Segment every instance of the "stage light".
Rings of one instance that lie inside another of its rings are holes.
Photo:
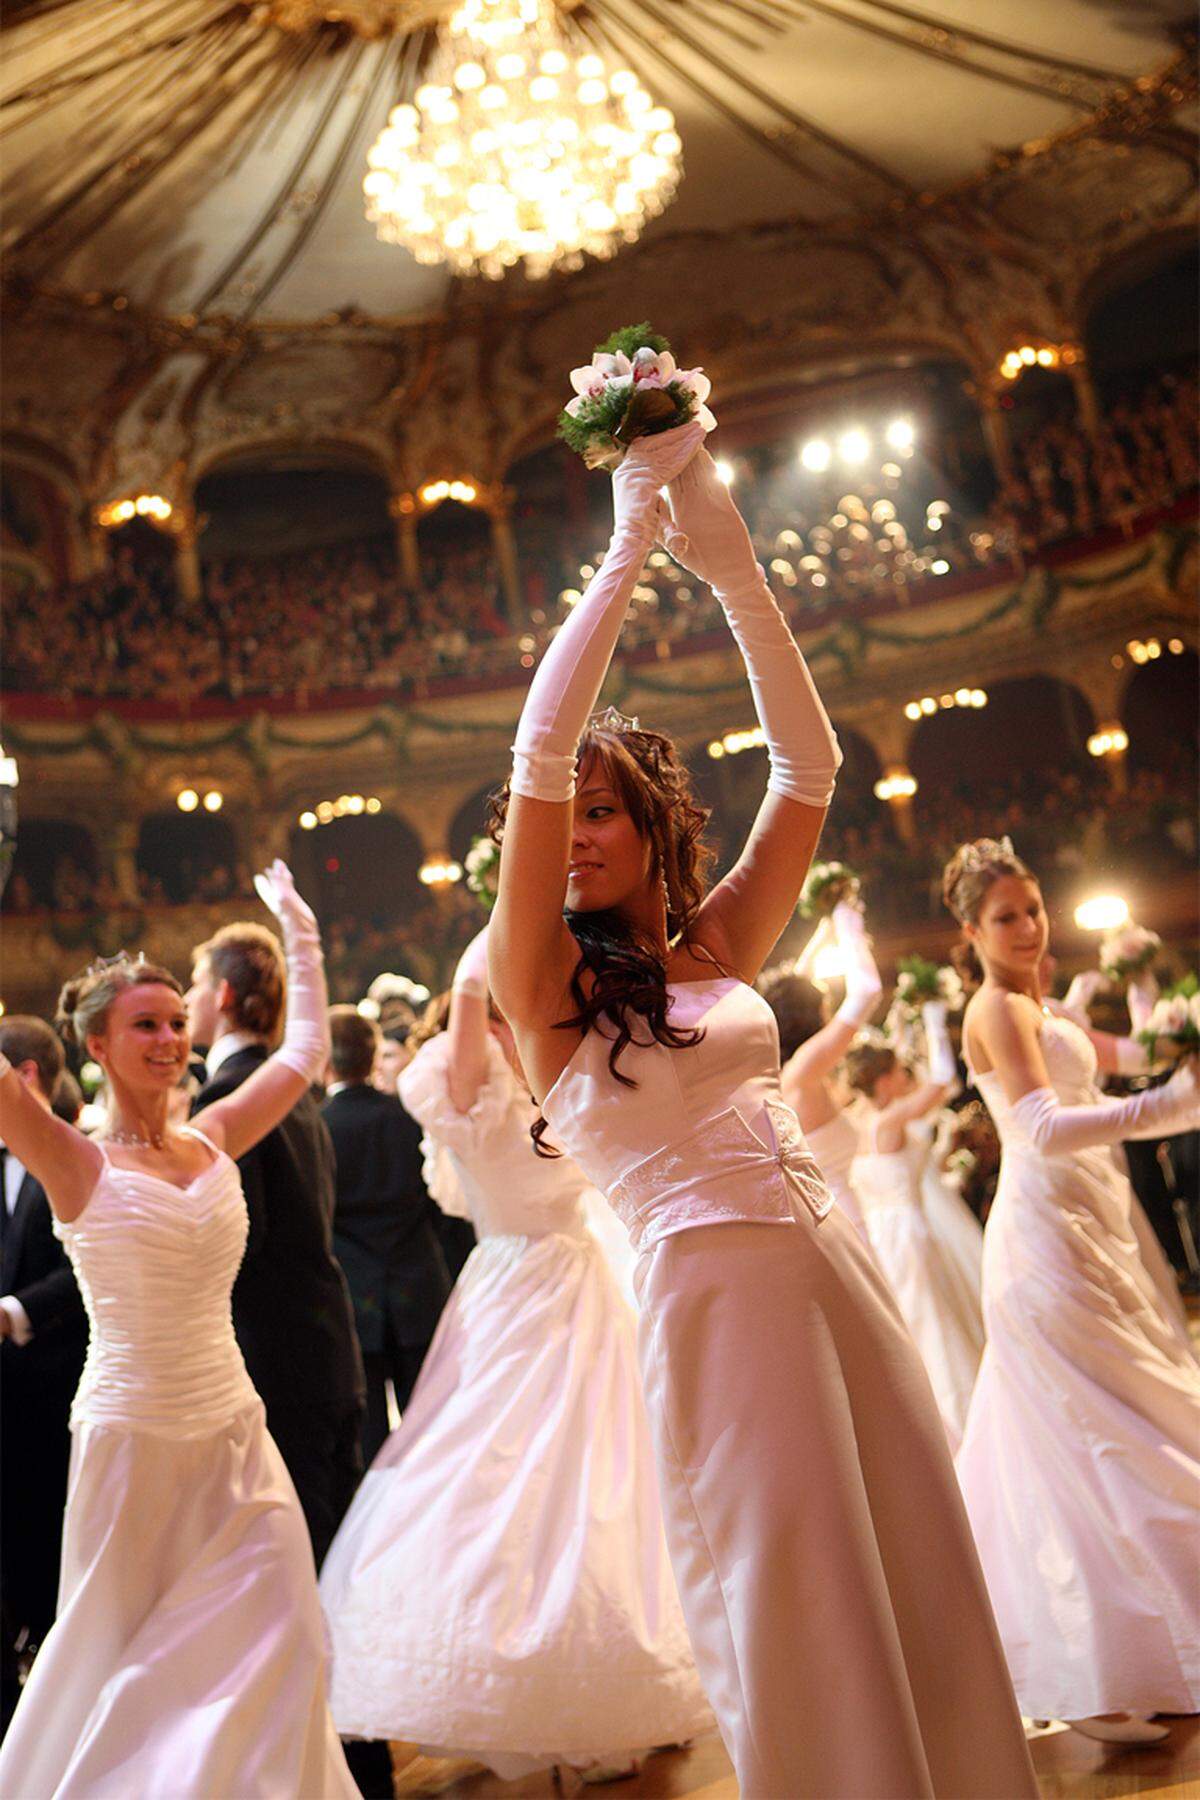
[[[915,430],[910,420],[900,418],[892,421],[887,427],[886,440],[890,447],[897,450],[911,449],[915,441]]]
[[[832,458],[832,452],[827,440],[816,438],[804,443],[800,453],[800,460],[803,466],[810,471],[820,473],[829,469]]]
[[[838,451],[842,461],[849,465],[854,466],[861,464],[869,457],[871,448],[870,441],[865,432],[856,428],[844,433],[839,440]]]
[[[827,944],[817,951],[812,964],[811,975],[814,982],[822,984],[842,979],[845,975],[845,961],[843,953],[836,944]]]
[[[1128,922],[1130,915],[1129,905],[1122,897],[1114,895],[1102,895],[1089,898],[1075,907],[1074,922],[1080,929],[1090,931],[1106,931],[1116,929]]]

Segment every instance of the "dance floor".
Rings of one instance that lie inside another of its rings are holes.
[[[1124,1796],[1141,1796],[1143,1800],[1200,1800],[1200,1717],[1170,1721],[1170,1739],[1154,1748],[1116,1755],[1068,1730],[1056,1727],[1032,1736],[1031,1751],[1045,1800],[1115,1800]],[[709,1739],[691,1748],[652,1757],[638,1778],[580,1790],[583,1794],[620,1800],[737,1800],[737,1791],[724,1750],[717,1739]],[[394,1745],[393,1750],[397,1796],[441,1795],[446,1800],[555,1800],[564,1793],[549,1773],[506,1784],[469,1763],[441,1761],[422,1756],[408,1746]]]

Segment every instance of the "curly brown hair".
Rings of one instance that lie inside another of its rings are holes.
[[[661,878],[665,888],[668,941],[688,944],[716,853],[703,837],[711,811],[699,803],[689,774],[669,736],[636,726],[616,728],[593,717],[580,740],[577,762],[580,783],[598,763],[615,789],[640,835],[652,849],[652,878]],[[646,1040],[634,1036],[639,1020],[646,1025],[653,1041],[672,1049],[692,1047],[703,1039],[703,1028],[677,1028],[670,1023],[666,962],[660,950],[613,910],[582,912],[566,909],[564,916],[581,952],[569,988],[577,1011],[557,1023],[559,1029],[589,1031],[605,1020],[613,1029],[607,1063],[615,1081],[632,1088],[638,1084],[617,1065],[628,1044]],[[507,784],[490,798],[488,828],[494,842],[501,844],[511,791]],[[540,1151],[546,1122],[540,1117],[532,1129]]]
[[[779,1034],[781,1059],[786,1064],[800,1046],[811,1039],[827,1020],[827,996],[824,990],[806,977],[798,974],[787,964],[763,971],[755,985],[774,1013]]]
[[[888,1046],[866,1042],[852,1045],[845,1058],[846,1078],[851,1089],[871,1098],[879,1081],[896,1067],[899,1060],[895,1051]]]

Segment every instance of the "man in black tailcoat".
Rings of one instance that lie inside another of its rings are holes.
[[[0,1600],[3,1620],[2,1725],[5,1729],[18,1697],[18,1658],[41,1642],[55,1615],[70,1451],[69,1410],[82,1370],[89,1334],[84,1306],[65,1252],[53,1234],[51,1211],[43,1188],[6,1148],[0,1154],[3,1184],[0,1194]],[[48,1109],[65,1060],[62,1045],[51,1027],[38,1018],[14,1015],[0,1019],[0,1047],[37,1100]]]
[[[335,1148],[337,1175],[334,1248],[349,1283],[367,1380],[367,1410],[363,1433],[363,1459],[369,1465],[388,1433],[385,1381],[391,1381],[399,1410],[404,1411],[452,1284],[433,1225],[433,1209],[422,1179],[421,1130],[395,1095],[378,1091],[371,1081],[380,1038],[377,1026],[351,1006],[331,1007],[331,1080],[322,1112]]]
[[[333,1146],[315,1100],[306,1093],[284,1120],[238,1162],[250,1220],[247,1248],[232,1294],[234,1327],[251,1378],[266,1406],[267,1424],[298,1491],[319,1567],[362,1474],[360,1435],[365,1387],[348,1288],[332,1249],[335,1179]],[[197,948],[187,1004],[194,1043],[208,1044],[207,1079],[192,1108],[195,1114],[238,1088],[268,1058],[285,1009],[285,967],[281,947],[272,933],[255,924],[234,924]]]

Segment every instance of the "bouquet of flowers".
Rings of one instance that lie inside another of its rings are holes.
[[[943,1001],[949,1010],[955,1010],[963,1004],[964,994],[963,984],[956,970],[949,966],[940,966],[917,955],[899,959],[895,1001],[911,1016],[918,1014],[922,1005],[928,1001]]]
[[[843,901],[854,902],[858,897],[861,885],[859,875],[847,865],[836,861],[815,863],[811,866],[797,906],[798,915],[807,919],[831,916],[836,905]]]
[[[1106,936],[1101,943],[1099,955],[1100,968],[1105,975],[1116,981],[1125,980],[1149,968],[1161,948],[1161,939],[1153,932],[1130,923]]]
[[[1161,996],[1152,1009],[1145,1027],[1137,1033],[1138,1040],[1146,1049],[1152,1063],[1160,1056],[1160,1046],[1168,1046],[1179,1056],[1200,1053],[1200,982],[1194,972]]]
[[[717,421],[705,404],[712,385],[701,369],[679,371],[666,338],[644,323],[619,329],[595,349],[591,364],[571,370],[570,379],[575,394],[559,417],[559,436],[592,468],[616,468],[629,446],[640,437],[655,434],[696,419],[709,432]]]
[[[430,989],[399,973],[385,972],[374,979],[369,986],[366,997],[358,1003],[358,1011],[364,1016],[387,1024],[397,1013],[401,1015],[418,1013],[430,999]]]
[[[469,890],[477,896],[488,912],[494,907],[498,893],[500,848],[490,837],[476,836],[465,858],[466,883]]]

